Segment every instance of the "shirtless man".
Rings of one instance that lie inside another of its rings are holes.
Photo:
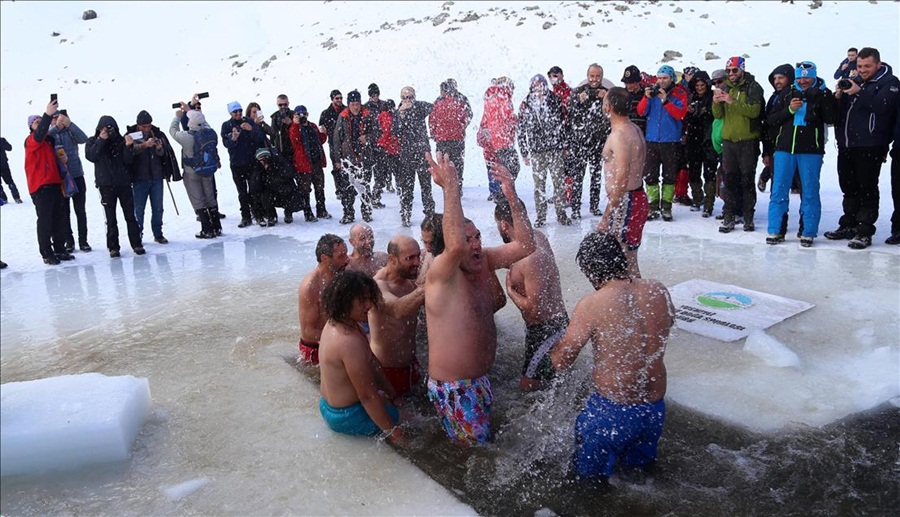
[[[674,308],[666,288],[658,281],[631,277],[628,272],[627,260],[621,246],[612,235],[594,232],[585,237],[576,256],[579,266],[596,290],[584,296],[575,307],[567,332],[551,352],[553,366],[558,370],[569,368],[587,342],[592,341],[594,358],[592,375],[595,391],[587,400],[585,408],[576,421],[576,446],[574,464],[578,475],[605,480],[612,474],[617,459],[630,466],[648,466],[656,460],[657,445],[665,418],[666,369],[663,360],[667,340],[674,321]]]
[[[406,235],[396,235],[388,244],[388,264],[376,273],[374,278],[381,292],[384,303],[370,311],[368,321],[371,334],[371,349],[379,361],[387,379],[392,385],[398,396],[408,392],[421,381],[419,364],[415,354],[416,350],[416,340],[417,318],[420,307],[424,305],[424,287],[416,284],[420,261],[420,249],[416,240]]]
[[[350,256],[350,262],[346,269],[364,272],[372,276],[387,263],[387,254],[383,252],[375,252],[374,249],[375,242],[372,228],[368,224],[362,223],[353,225],[350,230],[349,242],[353,246],[353,250]]]
[[[331,234],[325,234],[319,239],[315,252],[318,265],[304,277],[299,287],[299,318],[301,333],[299,345],[300,357],[300,362],[307,365],[315,365],[319,363],[318,356],[319,340],[327,319],[321,307],[321,297],[322,291],[335,274],[344,270],[349,262],[346,245],[341,237]]]
[[[496,350],[496,329],[493,316],[497,301],[490,280],[496,270],[509,267],[534,251],[535,247],[531,225],[519,202],[512,175],[503,166],[494,169],[494,177],[500,182],[502,192],[511,204],[514,223],[511,242],[496,247],[482,248],[480,232],[474,223],[464,218],[461,202],[457,172],[447,156],[437,153],[437,164],[428,153],[427,157],[435,183],[443,189],[444,207],[441,229],[444,250],[438,253],[436,227],[435,258],[426,277],[425,298],[429,344],[428,393],[449,436],[466,444],[491,441],[490,418],[492,394],[486,374],[494,362]]]
[[[541,231],[533,231],[536,251],[511,265],[506,277],[506,293],[521,312],[526,325],[526,352],[519,389],[526,391],[541,389],[555,376],[548,352],[563,335],[569,322],[562,295],[558,268],[552,248],[547,238]],[[514,223],[509,203],[502,201],[495,205],[494,217],[500,234],[505,243],[511,242]],[[520,208],[525,211],[524,203]]]
[[[442,214],[433,214],[432,217],[426,217],[420,225],[420,232],[423,248],[421,252],[420,265],[417,283],[424,286],[425,277],[434,257],[433,244],[435,232],[434,227],[435,215],[442,218]]]
[[[610,89],[603,101],[603,113],[610,119],[611,130],[604,147],[602,157],[607,174],[606,190],[608,198],[608,205],[602,216],[597,229],[602,233],[610,233],[616,237],[622,245],[628,260],[629,275],[634,278],[640,278],[637,255],[642,239],[642,234],[649,212],[648,198],[643,188],[643,171],[646,155],[646,145],[643,134],[639,127],[630,121],[628,113],[629,107],[628,90],[618,87]]]
[[[320,392],[320,413],[330,428],[335,432],[352,435],[377,435],[383,432],[392,443],[402,437],[399,427],[396,427],[399,417],[398,410],[387,402],[386,397],[393,398],[393,389],[384,377],[377,360],[370,349],[368,341],[360,325],[367,317],[367,313],[382,302],[378,287],[372,278],[361,272],[348,271],[337,274],[324,289],[322,295],[323,312],[328,318],[321,335]]]

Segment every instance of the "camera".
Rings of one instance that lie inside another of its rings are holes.
[[[210,97],[208,92],[204,92],[202,93],[198,93],[197,96],[198,99],[202,99]]]
[[[651,95],[658,95],[660,91],[661,88],[659,84],[655,84],[650,87],[651,91]]]
[[[846,79],[841,79],[838,83],[838,88],[842,90],[848,90],[852,88],[853,82],[851,79],[848,79],[844,78]]]
[[[792,88],[790,96],[791,100],[795,99],[799,99],[803,101],[807,100],[806,99],[806,94],[803,90],[795,89],[797,88]]]

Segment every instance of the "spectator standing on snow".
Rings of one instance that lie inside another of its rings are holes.
[[[55,140],[57,145],[61,145],[66,155],[66,166],[70,175],[75,182],[78,192],[65,200],[65,219],[67,227],[66,249],[70,252],[74,250],[75,242],[71,224],[70,207],[74,207],[77,225],[79,250],[89,253],[92,249],[87,240],[88,230],[87,231],[86,201],[87,191],[84,176],[84,169],[79,154],[78,145],[87,143],[88,136],[75,124],[69,119],[68,115],[61,110],[54,115],[49,133]],[[14,192],[14,197],[18,198],[18,193]]]
[[[399,139],[400,147],[400,174],[397,179],[400,198],[400,213],[403,226],[408,228],[411,224],[411,216],[414,193],[415,180],[418,176],[423,212],[426,218],[430,218],[434,212],[435,204],[432,193],[431,174],[424,154],[432,152],[428,137],[427,120],[433,109],[433,104],[423,101],[416,100],[416,93],[413,87],[407,86],[401,89],[401,101],[394,116],[392,131]]]
[[[712,94],[710,76],[704,71],[697,71],[690,81],[690,96],[685,120],[686,149],[692,200],[692,211],[702,210],[710,215],[714,206],[716,188],[715,181],[718,158],[712,144],[712,125],[714,118],[712,114]]]
[[[254,189],[259,187],[252,183],[252,174],[255,163],[254,155],[257,149],[266,146],[266,139],[264,134],[252,119],[243,116],[243,108],[236,100],[227,105],[230,118],[223,123],[220,132],[222,142],[228,151],[232,178],[238,195],[241,217],[238,227],[243,228],[253,224],[253,219],[260,221],[260,226],[265,226],[261,220],[264,216],[259,213],[259,207],[252,204],[252,199],[258,199],[259,193]],[[292,220],[292,213],[286,210],[284,216],[285,223],[290,224]],[[272,226],[277,223],[277,216],[268,218],[265,225]],[[281,141],[284,148],[290,149],[290,141]],[[278,129],[276,139],[280,141],[282,129]],[[285,156],[290,160],[291,153]],[[275,123],[273,118],[273,127]]]
[[[163,221],[164,180],[181,181],[176,155],[164,133],[157,127],[152,125],[152,116],[143,109],[136,117],[136,125],[127,127],[128,134],[140,132],[143,137],[132,145],[133,158],[131,163],[132,181],[132,189],[135,202],[135,216],[143,237],[145,207],[149,197],[151,207],[151,226],[155,243],[169,244],[162,231]]]
[[[551,92],[544,76],[539,74],[531,79],[529,93],[520,106],[518,117],[518,142],[524,164],[532,167],[534,184],[534,199],[536,211],[535,228],[544,226],[547,214],[546,187],[546,180],[549,173],[555,193],[564,192],[565,167],[564,154],[569,145],[569,136],[566,128],[562,100]],[[554,203],[557,220],[562,226],[572,224],[566,213],[565,204],[561,201]]]
[[[214,175],[202,176],[196,173],[192,167],[184,163],[184,159],[192,159],[194,155],[194,136],[198,130],[209,128],[204,115],[196,110],[190,110],[187,105],[183,104],[181,109],[177,110],[169,129],[170,134],[182,147],[182,162],[184,185],[192,206],[201,224],[201,231],[194,236],[200,239],[208,239],[218,237],[222,232],[214,180]],[[180,130],[180,120],[186,110],[188,121],[188,131]]]
[[[507,169],[515,181],[520,169],[518,155],[515,148],[517,125],[517,120],[512,101],[514,89],[514,83],[508,78],[504,76],[492,80],[484,95],[484,111],[477,135],[477,144],[482,147],[488,173],[490,195],[488,200],[497,202],[504,198],[500,188],[500,184],[494,177],[494,169],[496,165],[500,165]]]
[[[581,219],[581,201],[586,167],[590,176],[589,199],[589,208],[592,215],[598,216],[602,213],[599,206],[602,189],[602,151],[610,131],[609,121],[603,114],[601,105],[608,89],[603,84],[604,70],[599,64],[594,63],[589,66],[587,72],[587,82],[573,90],[569,106],[572,140],[572,149],[576,162],[573,170],[571,207],[573,219]]]
[[[303,210],[307,222],[314,222],[318,220],[312,210],[309,197],[311,189],[315,191],[315,197],[318,213],[325,212],[324,181],[324,174],[323,169],[327,164],[323,145],[326,140],[326,135],[320,131],[317,125],[308,120],[308,110],[304,105],[296,106],[293,122],[289,130],[292,145],[295,150],[294,155],[294,167],[298,175],[298,181],[303,198]]]
[[[354,204],[358,190],[361,197],[361,209],[362,217],[365,222],[371,222],[373,209],[369,184],[372,172],[366,170],[366,165],[371,163],[372,139],[376,123],[369,110],[362,106],[360,93],[354,89],[348,95],[348,107],[341,112],[335,124],[330,145],[330,154],[335,168],[334,179],[337,193],[341,200],[344,214],[340,224],[348,224],[355,221]]]
[[[833,76],[835,80],[855,77],[858,74],[857,69],[857,65],[858,49],[854,47],[850,47],[847,51],[847,57],[840,63]]]
[[[7,152],[12,150],[11,144],[4,138],[0,138],[0,162],[0,179],[6,183],[15,202],[21,205],[22,201],[17,188],[12,177],[8,161]],[[8,201],[7,196],[0,183],[0,199],[4,202]]]
[[[436,151],[448,155],[456,168],[461,186],[463,185],[464,174],[465,135],[466,129],[472,118],[471,106],[458,95],[448,81],[443,81],[440,86],[440,95],[436,100],[428,120],[431,135],[436,143]]]

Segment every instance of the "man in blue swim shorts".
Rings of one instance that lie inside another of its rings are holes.
[[[516,193],[512,175],[502,166],[492,171],[511,207],[514,224],[511,241],[495,247],[482,247],[480,230],[471,222],[465,219],[460,198],[459,176],[448,156],[438,153],[437,162],[427,153],[435,183],[444,190],[444,210],[440,228],[436,225],[433,245],[434,259],[425,277],[425,305],[429,347],[428,368],[428,392],[450,438],[465,444],[483,443],[491,440],[490,417],[492,399],[490,384],[485,376],[495,360],[497,342],[493,312],[502,305],[498,302],[495,270],[510,266],[533,252],[535,248],[531,225]]]
[[[403,438],[398,424],[399,413],[389,402],[396,396],[393,388],[385,377],[377,360],[370,349],[368,339],[360,324],[367,319],[368,311],[382,303],[381,293],[375,281],[365,273],[357,271],[345,271],[336,274],[322,290],[322,310],[328,319],[322,331],[319,350],[320,388],[321,394],[320,411],[328,426],[335,432],[352,435],[376,435],[383,432],[392,443]]]
[[[629,276],[627,259],[619,241],[613,235],[595,232],[585,236],[575,259],[595,290],[582,298],[575,307],[566,333],[551,352],[553,367],[561,371],[572,366],[581,350],[591,340],[593,348],[593,380],[595,391],[588,399],[584,409],[576,420],[574,465],[578,477],[607,478],[613,474],[617,462],[627,466],[647,467],[656,460],[657,446],[665,418],[666,371],[663,359],[670,329],[674,322],[674,310],[667,289],[657,281]]]

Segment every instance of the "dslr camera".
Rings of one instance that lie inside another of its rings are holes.
[[[651,91],[651,95],[658,95],[659,92],[661,88],[659,84],[654,84],[650,87]]]
[[[848,90],[853,87],[852,86],[854,82],[859,82],[848,78],[843,78],[845,79],[841,79],[838,83],[838,88],[842,90]]]

